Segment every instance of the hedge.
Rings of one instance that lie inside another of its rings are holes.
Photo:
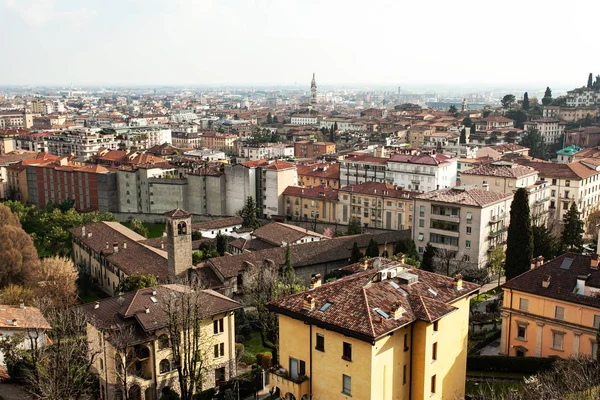
[[[492,356],[467,356],[467,371],[483,371],[506,372],[510,372],[528,374],[533,374],[550,369],[556,359],[552,358],[524,357]]]

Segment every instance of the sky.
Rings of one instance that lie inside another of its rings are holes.
[[[0,0],[0,24],[3,34],[0,42],[0,84],[31,85],[308,85],[314,71],[318,84],[333,85],[363,84],[400,86],[431,85],[458,85],[496,87],[528,87],[538,91],[546,86],[567,88],[584,85],[590,72],[600,75],[600,52],[595,46],[599,26],[586,16],[596,15],[599,8],[597,0],[571,0],[557,5],[541,0],[470,1],[292,0]]]

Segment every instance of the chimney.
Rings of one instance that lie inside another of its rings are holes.
[[[145,313],[148,313],[146,314],[150,313],[150,309],[149,306],[145,306]]]
[[[576,294],[584,295],[585,293],[585,283],[588,277],[587,275],[578,275],[577,278],[576,286],[574,292]]]
[[[94,309],[98,309],[100,305],[99,301],[96,301],[94,305]]]
[[[546,274],[543,278],[542,283],[542,287],[544,288],[548,288],[550,284],[551,280],[551,276],[547,275]]]
[[[401,318],[405,310],[404,309],[401,305],[400,302],[397,302],[392,305],[392,306],[390,314],[392,318],[397,320],[397,319]]]
[[[123,245],[123,249],[126,249],[127,248],[127,244],[124,240]]]
[[[82,226],[81,229],[81,236],[84,237],[86,236],[86,230],[85,226]]]
[[[534,269],[543,265],[545,260],[543,256],[540,255],[540,256],[533,258],[531,261],[530,269]]]
[[[113,243],[113,251],[114,253],[118,253],[119,250],[118,243],[114,242],[116,243]]]
[[[366,259],[361,259],[359,262],[359,269],[363,271],[367,269],[368,268],[368,264]]]
[[[14,326],[18,326],[17,323],[17,319],[13,319],[12,321],[12,325]]]
[[[489,191],[489,185],[485,180],[482,185],[482,189],[485,191]]]
[[[160,246],[161,249],[164,249],[164,242],[161,241]]]
[[[590,265],[591,269],[598,270],[599,258],[600,256],[597,254],[591,254],[590,259],[591,257]]]
[[[92,232],[91,231],[87,233],[88,240],[90,238],[92,238]]]
[[[21,298],[19,305],[21,309],[24,309],[25,308],[25,304],[23,300]]]
[[[310,289],[314,289],[321,286],[321,274],[315,274],[312,278],[310,284]]]
[[[315,307],[315,301],[313,297],[309,294],[308,294],[304,297],[303,304],[303,309],[309,311],[313,310]]]
[[[453,283],[454,288],[455,288],[458,290],[462,290],[463,282],[463,277],[461,274],[457,274],[454,278]]]

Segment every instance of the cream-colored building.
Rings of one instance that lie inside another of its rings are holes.
[[[461,262],[476,268],[487,268],[489,254],[497,247],[505,244],[509,222],[509,213],[513,197],[512,193],[508,194],[484,190],[479,188],[462,186],[457,188],[439,190],[415,196],[413,238],[420,254],[423,253],[428,242],[437,249],[448,250],[456,262]]]
[[[80,309],[88,319],[87,330],[90,357],[94,353],[93,369],[99,380],[101,400],[124,399],[126,391],[129,400],[158,400],[167,389],[180,393],[178,365],[184,365],[183,359],[175,359],[168,327],[165,303],[178,296],[189,296],[190,287],[178,284],[169,284],[143,289],[84,305]],[[199,356],[204,364],[197,365],[204,370],[204,379],[198,386],[198,391],[211,388],[238,375],[235,357],[235,327],[234,312],[241,304],[211,290],[203,290],[193,296],[193,305],[197,301],[202,303],[205,311],[197,336]],[[186,354],[186,350],[182,349],[180,354]]]
[[[312,278],[309,290],[269,303],[269,309],[279,315],[279,366],[270,371],[270,387],[282,399],[366,399],[381,400],[410,399],[415,400],[462,399],[465,393],[467,343],[469,310],[469,296],[478,291],[478,285],[462,281],[461,277],[451,278],[423,271],[401,263],[380,258],[375,258],[343,268],[350,275],[336,281],[321,285],[320,276]]]

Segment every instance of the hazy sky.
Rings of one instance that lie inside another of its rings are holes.
[[[600,75],[600,52],[597,47],[598,26],[591,18],[600,8],[596,0],[574,0],[558,3],[543,0],[463,1],[434,0],[418,1],[244,0],[0,0],[0,56],[0,84],[93,84],[138,85],[153,84],[307,85],[314,70],[319,84],[376,84],[409,85],[428,84],[522,86],[538,89],[545,86],[568,87],[585,84],[589,71]]]

